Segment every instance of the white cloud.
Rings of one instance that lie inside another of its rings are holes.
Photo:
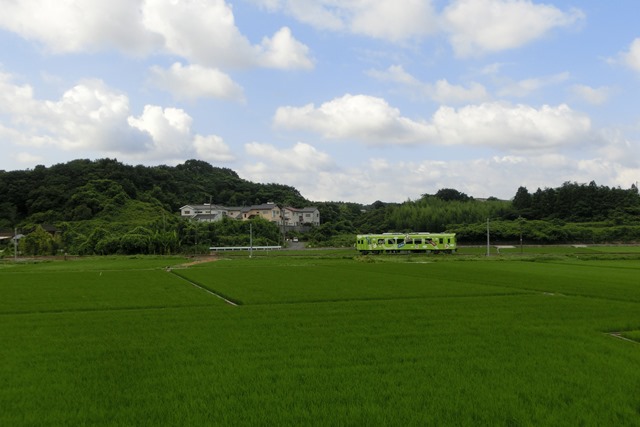
[[[421,86],[424,84],[403,69],[402,65],[392,65],[386,70],[381,71],[379,70],[371,70],[367,71],[367,74],[372,77],[382,81],[388,81],[405,85],[410,86]]]
[[[177,54],[194,62],[216,67],[227,67],[248,66],[252,64],[254,55],[251,45],[247,38],[242,35],[236,25],[231,7],[224,0],[204,1],[187,1],[147,0],[142,3],[142,22],[146,29],[162,36],[164,40],[164,46],[170,53]]]
[[[272,145],[254,142],[245,144],[245,150],[248,155],[268,161],[270,166],[276,174],[292,170],[305,173],[323,170],[332,167],[332,161],[327,154],[318,150],[311,145],[299,142],[289,149],[279,149]]]
[[[168,2],[167,0],[146,0],[143,7],[143,21],[146,28],[163,36],[166,48],[170,53],[179,55],[192,61],[212,67],[245,67],[261,65],[279,68],[310,68],[310,60],[306,56],[309,48],[293,38],[288,28],[282,28],[270,39],[264,39],[262,45],[253,46],[236,26],[232,9],[224,0]]]
[[[636,38],[631,44],[629,50],[621,54],[622,60],[625,65],[636,71],[640,72],[640,38]]]
[[[415,143],[424,137],[433,137],[433,129],[427,125],[401,116],[399,110],[390,106],[384,99],[363,95],[347,95],[324,103],[317,109],[312,103],[299,108],[295,107],[279,107],[274,118],[274,125],[287,129],[300,129],[315,132],[329,139],[356,139],[369,144],[382,144]]]
[[[158,106],[146,105],[141,116],[128,118],[128,124],[132,127],[148,133],[151,137],[145,148],[144,153],[140,153],[137,158],[178,161],[192,157],[196,154],[205,160],[224,161],[230,161],[234,159],[229,148],[220,137],[213,135],[208,136],[194,135],[191,130],[192,119],[184,110],[176,108],[163,108]]]
[[[140,22],[139,3],[131,0],[89,0],[77,1],[67,0],[57,1],[21,0],[21,1],[2,1],[2,12],[0,16],[0,27],[18,34],[24,38],[37,41],[55,53],[89,51],[113,48],[136,54],[146,53],[158,46],[162,38],[146,30]]]
[[[554,28],[570,26],[583,19],[585,14],[576,9],[564,12],[551,5],[536,4],[529,0],[455,0],[443,11],[444,25],[445,29],[450,33],[450,41],[456,54],[461,57],[476,56],[488,53],[517,48],[542,37]]]
[[[129,101],[125,94],[110,90],[101,80],[86,80],[66,91],[58,101],[44,101],[35,99],[32,88],[27,85],[19,86],[12,83],[11,75],[0,75],[0,107],[10,118],[11,126],[5,126],[5,134],[12,134],[12,140],[20,145],[37,146],[51,145],[66,150],[73,150],[81,148],[110,149],[123,149],[125,139],[130,144],[127,149],[134,149],[145,139],[144,135],[126,126],[126,120],[129,113]]]
[[[453,188],[478,198],[493,196],[508,200],[514,196],[519,186],[526,186],[532,193],[538,188],[553,188],[566,181],[587,183],[593,180],[602,185],[617,185],[626,189],[640,178],[640,168],[625,166],[605,159],[588,157],[581,159],[574,159],[560,155],[550,154],[540,156],[502,156],[452,161],[430,160],[403,161],[390,163],[384,159],[370,159],[360,164],[329,173],[325,172],[317,183],[309,182],[303,194],[314,200],[340,200],[370,203],[379,200],[390,202],[403,202],[409,198],[415,200],[425,193],[433,194],[441,188]],[[385,180],[378,180],[378,176],[385,176]],[[483,177],[474,179],[468,177]]]
[[[640,141],[633,141],[628,138],[618,129],[605,129],[601,131],[601,140],[604,142],[598,150],[598,157],[615,164],[619,164],[629,168],[633,168],[640,169]]]
[[[402,85],[408,88],[413,96],[425,96],[437,102],[444,104],[461,104],[471,102],[480,102],[488,99],[489,95],[483,85],[475,82],[471,82],[468,87],[451,84],[445,79],[440,79],[434,84],[424,83],[405,71],[401,65],[394,65],[383,71],[375,70],[370,70],[366,73],[374,78],[383,81],[388,81]]]
[[[241,175],[253,181],[266,183],[277,182],[292,185],[306,197],[312,200],[323,200],[325,196],[335,191],[337,187],[332,187],[331,183],[340,172],[336,170],[334,162],[329,155],[318,150],[310,144],[299,142],[290,148],[279,148],[272,145],[254,142],[245,144],[245,152],[250,156],[257,159],[257,163],[249,163],[244,166]],[[319,190],[324,187],[327,191]]]
[[[392,162],[385,158],[370,158],[354,164],[351,159],[348,165],[337,165],[326,155],[318,165],[311,161],[307,155],[296,156],[296,149],[279,149],[269,145],[252,143],[246,146],[247,153],[261,160],[256,163],[245,166],[241,174],[245,178],[259,182],[280,182],[295,186],[307,198],[313,201],[346,201],[368,204],[378,200],[389,202],[402,202],[408,199],[416,199],[425,193],[432,194],[442,188],[453,188],[475,197],[496,197],[508,199],[514,196],[519,186],[525,186],[533,193],[537,188],[554,187],[565,181],[586,182],[593,180],[600,184],[617,185],[627,188],[640,177],[640,167],[631,165],[625,166],[609,159],[586,156],[580,159],[573,159],[556,153],[544,153],[540,155],[510,155],[450,161],[428,159]],[[306,165],[307,169],[292,167],[296,162]],[[304,145],[304,150],[316,151],[310,146]],[[281,160],[291,156],[297,161]],[[277,161],[276,166],[271,166],[271,161]]]
[[[195,135],[193,142],[193,145],[198,158],[214,162],[230,162],[236,160],[229,146],[225,144],[222,138],[216,135],[203,136],[201,135]]]
[[[374,38],[397,42],[413,38],[419,38],[435,33],[437,29],[437,19],[430,0],[400,0],[392,2],[385,0],[349,0],[345,1],[327,0],[254,0],[254,3],[260,4],[270,11],[276,11],[281,10],[299,20],[316,28],[337,31],[345,31]]]
[[[226,74],[218,70],[195,65],[184,66],[180,63],[176,62],[168,70],[154,65],[150,70],[151,74],[150,82],[155,86],[172,94],[175,98],[193,100],[199,98],[218,98],[236,100],[240,101],[243,100],[243,88],[237,84]]]
[[[423,0],[404,0],[391,2],[387,0],[370,0],[350,3],[354,6],[351,10],[352,16],[350,27],[353,32],[377,38],[395,41],[399,41],[409,38],[420,37],[434,33],[437,28],[435,15],[431,5],[431,1]]]
[[[337,4],[332,5],[327,2],[316,0],[254,0],[254,2],[266,7],[269,11],[274,12],[283,9],[289,14],[295,17],[299,21],[320,29],[339,30],[343,30],[345,26],[339,10],[341,6]]]
[[[556,107],[545,105],[538,109],[525,105],[515,105],[500,103],[483,103],[485,104],[467,106],[456,110],[450,107],[441,107],[435,114],[432,121],[438,132],[440,141],[447,144],[488,146],[509,150],[547,150],[588,141],[591,128],[591,120],[586,116],[576,112],[564,104]]]
[[[574,85],[570,88],[574,95],[578,96],[579,98],[590,104],[595,105],[601,105],[607,102],[613,92],[612,88],[605,86],[594,88],[587,85]]]
[[[466,88],[460,85],[451,85],[445,78],[437,81],[431,90],[432,94],[431,97],[436,101],[443,104],[460,104],[470,102],[476,102],[485,100],[489,98],[489,96],[484,86],[480,84],[473,82]]]
[[[12,76],[0,73],[0,111],[9,119],[0,125],[0,134],[5,141],[18,148],[33,147],[40,149],[53,148],[77,152],[96,152],[100,155],[117,155],[125,159],[169,161],[182,160],[198,154],[205,158],[226,161],[233,159],[228,148],[219,137],[213,135],[205,136],[194,135],[191,130],[192,119],[184,110],[147,105],[140,117],[132,117],[127,96],[108,87],[101,80],[86,80],[65,91],[58,101],[35,99],[31,86],[14,84]],[[22,161],[29,161],[23,155]]]
[[[25,152],[20,152],[15,155],[15,159],[18,163],[31,164],[35,164],[41,162],[46,159],[44,157],[39,155],[35,155],[31,153]]]
[[[271,68],[282,69],[311,69],[315,66],[309,55],[309,48],[294,38],[289,28],[283,27],[271,38],[264,38],[261,45],[262,50],[259,61],[261,65]]]
[[[58,1],[25,0],[18,2],[3,2],[0,17],[0,27],[13,32],[26,39],[37,41],[54,53],[80,52],[115,49],[132,54],[147,55],[163,50],[196,63],[216,68],[264,66],[282,68],[312,68],[312,61],[307,57],[308,48],[292,36],[289,28],[282,28],[270,39],[265,39],[261,45],[252,45],[236,26],[232,9],[224,0],[197,0],[183,1],[161,0],[66,0]]]
[[[525,79],[519,81],[506,83],[498,92],[498,95],[502,97],[525,97],[545,87],[556,85],[570,79],[570,72],[563,72],[554,75],[542,77]]]
[[[591,123],[588,117],[575,111],[563,104],[556,107],[545,105],[538,109],[525,105],[514,105],[503,103],[485,103],[463,107],[457,110],[451,107],[440,107],[429,121],[418,121],[403,117],[398,109],[391,107],[384,99],[363,95],[346,95],[315,107],[312,103],[302,107],[279,107],[274,118],[274,126],[292,130],[303,130],[316,133],[327,139],[355,139],[370,145],[419,144],[434,144],[480,146],[499,148],[505,150],[546,150],[588,141]]]

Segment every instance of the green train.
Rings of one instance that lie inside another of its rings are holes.
[[[372,234],[357,235],[356,250],[365,255],[369,253],[377,254],[384,253],[450,253],[457,251],[455,233],[409,232],[411,233],[394,233]]]

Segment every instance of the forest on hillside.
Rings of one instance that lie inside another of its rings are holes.
[[[205,252],[209,246],[240,245],[248,244],[248,227],[255,229],[256,244],[275,245],[295,236],[314,245],[352,245],[355,234],[397,231],[454,231],[462,243],[482,242],[485,237],[487,220],[491,221],[494,235],[501,241],[516,241],[522,236],[531,243],[606,242],[640,242],[640,196],[634,184],[629,189],[615,188],[589,183],[566,182],[556,188],[539,188],[532,192],[521,186],[511,200],[477,199],[451,188],[440,189],[434,194],[422,194],[419,199],[396,204],[379,201],[366,205],[345,201],[321,202],[306,200],[295,187],[275,183],[261,184],[242,179],[232,169],[215,167],[201,160],[190,160],[175,166],[130,166],[113,159],[86,160],[80,159],[49,167],[38,166],[31,170],[0,171],[0,230],[18,230],[27,235],[21,244],[25,253],[50,253],[63,252],[83,254]],[[272,202],[282,206],[318,206],[322,224],[303,233],[282,230],[276,224],[258,220],[243,222],[227,220],[216,223],[196,223],[179,217],[178,210],[183,204],[210,203],[228,206],[243,206]]]

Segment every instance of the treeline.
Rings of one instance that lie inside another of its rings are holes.
[[[249,226],[253,227],[254,245],[281,245],[286,238],[297,237],[314,246],[352,246],[355,234],[411,231],[456,232],[461,243],[482,243],[486,238],[487,219],[490,223],[494,241],[517,242],[521,237],[528,243],[613,242],[640,242],[640,196],[635,185],[628,189],[567,182],[556,188],[537,189],[534,193],[521,186],[511,200],[477,199],[453,189],[445,188],[402,203],[388,203],[377,201],[370,205],[347,202],[309,202],[294,187],[278,184],[257,184],[242,179],[231,169],[214,167],[204,161],[190,160],[176,166],[129,166],[112,159],[77,160],[48,167],[38,166],[32,170],[0,172],[0,232],[17,228],[26,236],[22,249],[27,255],[66,252],[76,254],[123,254],[144,253],[157,254],[206,252],[209,246],[244,246],[249,244]],[[316,205],[320,212],[321,224],[303,233],[279,228],[276,224],[259,220],[248,222],[229,220],[213,223],[196,223],[179,217],[178,209],[185,204],[210,202],[228,206],[259,204],[268,202],[297,207]]]
[[[358,205],[346,203],[320,204],[321,215],[334,219],[317,228],[310,237],[316,245],[328,242],[339,244],[345,242],[339,236],[351,233],[403,232],[412,231],[445,231],[457,233],[459,241],[469,244],[486,242],[487,220],[491,222],[490,231],[496,242],[519,242],[521,238],[530,244],[567,243],[640,242],[640,196],[635,185],[628,189],[599,186],[594,183],[582,184],[568,182],[557,188],[538,189],[532,194],[524,187],[520,187],[512,200],[476,199],[454,189],[442,189],[432,195],[424,193],[419,200],[400,203],[385,203],[378,201],[361,212]]]
[[[91,255],[106,255],[117,254],[121,255],[142,254],[165,255],[180,254],[197,254],[208,253],[210,246],[269,246],[278,245],[281,241],[280,229],[277,225],[261,218],[257,218],[246,221],[238,221],[225,218],[221,221],[208,223],[187,221],[174,218],[167,221],[149,223],[144,226],[120,224],[116,228],[103,221],[91,221],[87,223],[59,223],[55,234],[50,232],[40,225],[35,225],[25,230],[26,236],[20,240],[20,252],[25,255],[54,255],[58,254]]]
[[[278,184],[260,184],[241,179],[232,169],[215,167],[203,161],[191,160],[176,166],[130,166],[113,159],[88,160],[80,159],[47,167],[38,165],[32,170],[0,171],[0,227],[13,227],[26,222],[51,224],[60,221],[74,221],[91,219],[105,209],[122,204],[119,193],[120,187],[129,199],[154,204],[168,212],[173,213],[186,204],[211,202],[228,206],[253,205],[269,201],[301,208],[308,203],[294,187]],[[118,188],[110,187],[115,183]]]
[[[640,213],[640,204],[637,185],[632,185],[630,189],[612,188],[605,186],[599,186],[592,180],[588,185],[568,182],[557,188],[537,189],[532,195],[525,186],[517,190],[512,202],[514,213],[528,219],[548,220],[559,219],[564,221],[577,222],[602,221],[615,218],[620,222],[637,218]]]

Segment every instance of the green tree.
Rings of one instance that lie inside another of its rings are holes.
[[[34,230],[25,236],[20,242],[21,248],[24,253],[28,255],[52,255],[54,252],[54,241],[52,236],[41,226],[37,225]]]

